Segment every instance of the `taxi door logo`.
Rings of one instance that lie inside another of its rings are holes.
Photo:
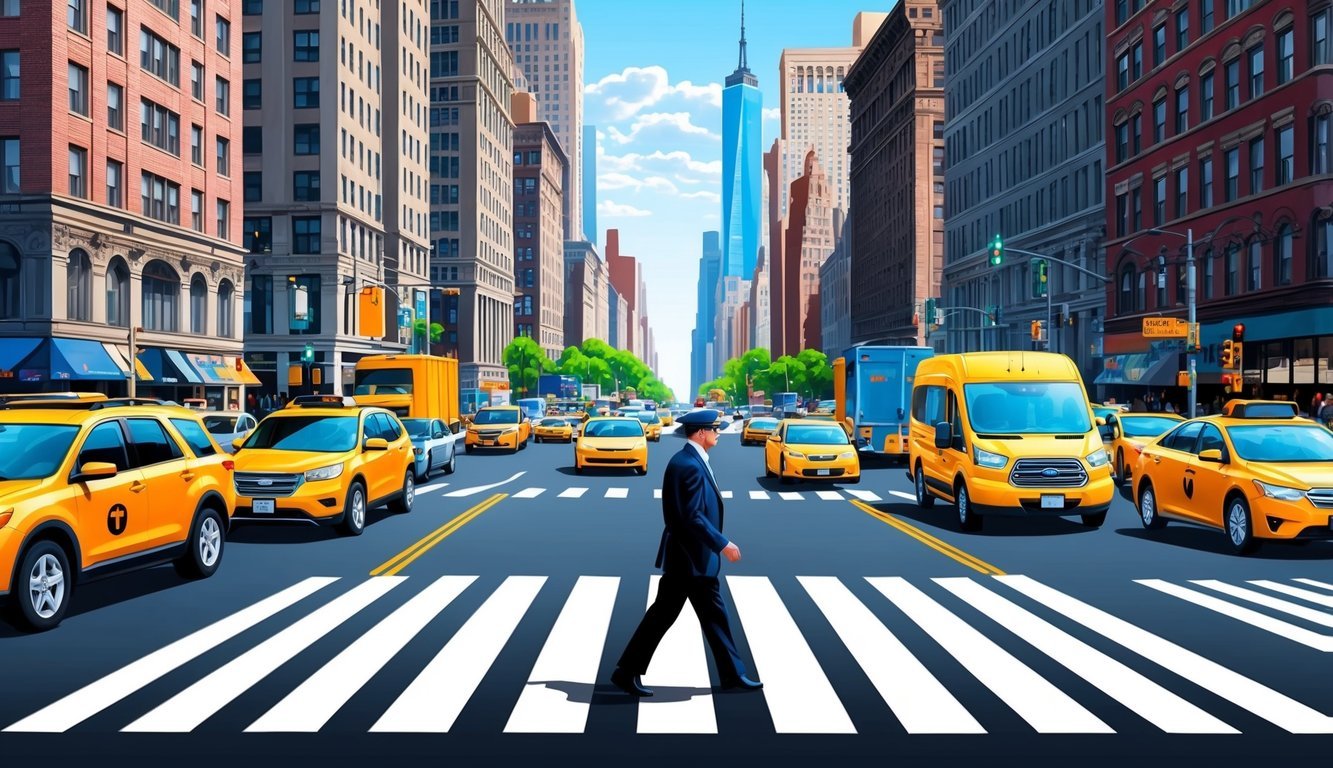
[[[114,535],[118,536],[124,532],[127,526],[128,520],[127,508],[120,504],[115,504],[109,511],[107,517],[107,526],[110,533]]]

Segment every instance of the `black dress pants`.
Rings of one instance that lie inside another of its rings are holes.
[[[721,683],[726,684],[746,675],[746,669],[738,654],[729,626],[727,607],[721,596],[718,578],[675,574],[667,572],[661,577],[654,602],[648,609],[619,660],[618,666],[631,674],[640,675],[646,673],[650,660],[662,638],[675,622],[686,601],[690,602],[697,616],[717,667]]]

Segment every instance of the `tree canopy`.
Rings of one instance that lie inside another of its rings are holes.
[[[557,361],[550,361],[535,340],[525,337],[516,337],[505,349],[503,360],[509,371],[511,390],[522,392],[526,383],[528,392],[536,392],[538,376],[546,372],[578,377],[584,384],[597,384],[604,393],[634,389],[639,397],[660,402],[674,401],[674,394],[645,363],[628,351],[615,349],[601,339],[587,339],[581,347],[571,346],[566,348]]]
[[[832,372],[826,355],[818,350],[806,349],[794,357],[785,355],[773,361],[767,348],[755,348],[727,361],[719,377],[700,386],[698,394],[702,395],[712,389],[720,389],[728,393],[735,403],[745,403],[749,392],[763,392],[766,399],[771,399],[774,392],[795,392],[804,397],[823,399],[832,396],[833,383]]]

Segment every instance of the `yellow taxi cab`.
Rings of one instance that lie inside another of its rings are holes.
[[[765,472],[767,477],[779,477],[784,484],[796,480],[825,480],[854,484],[860,482],[860,467],[856,449],[840,425],[823,420],[803,419],[784,419],[767,439],[765,445]]]
[[[938,498],[953,503],[960,529],[975,530],[981,526],[982,515],[1053,516],[1078,515],[1086,527],[1102,526],[1115,492],[1109,461],[1077,366],[1066,355],[1037,352],[1003,351],[940,355],[919,362],[912,393],[908,477],[913,481],[917,504],[925,510]]]
[[[1241,399],[1231,399],[1223,405],[1221,414],[1225,416],[1231,416],[1239,418],[1294,418],[1300,416],[1299,407],[1291,401]]]
[[[638,419],[644,426],[645,434],[647,439],[654,442],[660,442],[662,433],[663,425],[657,411],[647,410],[641,410],[641,411],[630,413],[629,417]]]
[[[777,429],[780,422],[777,418],[764,416],[744,420],[742,429],[741,440],[742,446],[763,444],[773,432]]]
[[[1112,456],[1113,475],[1117,482],[1127,482],[1140,453],[1146,444],[1183,421],[1183,416],[1167,413],[1113,413],[1104,418],[1105,424],[1099,428],[1106,449]]]
[[[539,443],[553,441],[572,442],[574,431],[569,417],[555,416],[548,416],[537,423],[533,430],[534,440]]]
[[[220,565],[234,499],[231,475],[234,462],[212,439],[195,413],[156,401],[101,398],[65,398],[11,399],[0,411],[0,598],[6,597],[19,626],[35,632],[54,628],[64,619],[77,586],[100,577],[169,562],[186,578],[210,577]]]
[[[352,398],[333,395],[310,395],[296,397],[287,408],[267,415],[245,439],[236,441],[235,459],[236,519],[248,521],[287,521],[339,526],[344,534],[356,536],[364,531],[368,510],[382,503],[398,514],[410,512],[415,500],[415,457],[410,436],[395,414],[383,408],[358,405]]]
[[[488,406],[477,411],[467,429],[465,436],[465,451],[470,454],[477,448],[508,448],[512,453],[526,448],[532,436],[532,425],[524,416],[519,406]]]
[[[670,410],[665,408],[659,407],[656,412],[660,420],[661,426],[665,427],[674,426],[674,417]]]
[[[633,468],[638,475],[646,475],[648,458],[647,439],[644,423],[637,418],[629,417],[594,417],[584,424],[583,432],[575,442],[575,472],[581,474],[588,467],[616,468],[625,467]]]
[[[805,420],[816,421],[839,424],[850,437],[852,433],[852,428],[849,422],[839,422],[833,412],[825,412],[822,411],[813,413],[803,417]]]
[[[1216,415],[1188,420],[1144,448],[1134,471],[1134,496],[1142,525],[1148,529],[1159,529],[1170,519],[1222,530],[1236,553],[1252,552],[1260,540],[1308,541],[1333,538],[1333,433],[1323,426],[1295,416],[1275,418],[1264,415],[1269,409],[1240,408],[1240,415]]]

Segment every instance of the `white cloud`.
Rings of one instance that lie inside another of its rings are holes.
[[[599,145],[598,150],[598,165],[600,169],[612,172],[630,173],[635,172],[656,172],[663,175],[670,173],[684,183],[697,183],[679,174],[687,173],[720,179],[722,164],[720,160],[710,161],[695,160],[688,152],[681,150],[666,152],[658,150],[648,154],[634,153],[627,153],[623,155],[610,155],[605,152],[605,148]]]
[[[625,120],[671,96],[678,96],[690,101],[701,101],[720,108],[722,88],[720,83],[694,84],[689,80],[672,85],[665,67],[656,65],[645,67],[627,67],[621,72],[607,75],[597,82],[585,86],[585,96],[600,98],[615,120]]]
[[[702,199],[717,203],[721,203],[721,198],[719,194],[713,191],[701,190],[693,192],[681,194],[680,197],[685,198],[698,199]]]
[[[597,207],[598,213],[603,216],[612,217],[638,218],[652,216],[651,212],[637,208],[631,205],[624,205],[616,203],[610,200],[606,200],[599,203]]]
[[[764,108],[762,111],[762,116],[764,120],[780,120],[781,115],[781,111],[779,107],[773,107],[771,108]]]
[[[637,193],[645,189],[673,194],[678,192],[677,187],[669,180],[661,176],[651,176],[644,178],[639,178],[621,173],[608,173],[599,175],[597,181],[599,190],[632,189]]]
[[[647,113],[637,116],[631,125],[628,134],[613,126],[608,127],[607,131],[610,138],[620,144],[627,144],[635,140],[643,131],[658,128],[666,128],[688,135],[697,135],[720,141],[720,136],[692,122],[690,114],[683,112],[674,113]]]

